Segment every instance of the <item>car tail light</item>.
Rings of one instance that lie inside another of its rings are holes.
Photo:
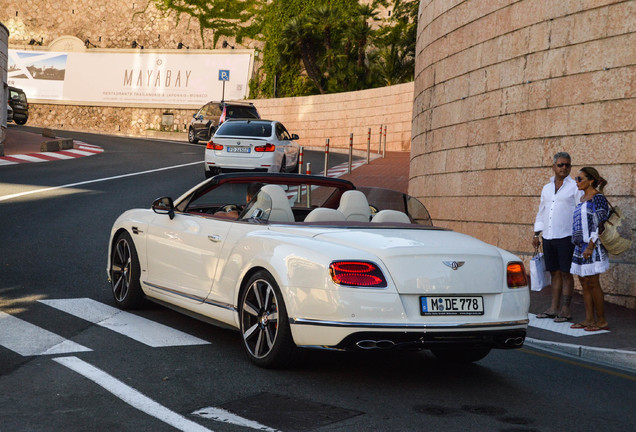
[[[330,275],[334,283],[341,285],[368,287],[386,287],[387,283],[382,272],[374,263],[363,261],[337,261],[331,263],[329,267]]]
[[[258,146],[254,147],[254,151],[257,152],[271,152],[275,151],[276,146],[272,144],[268,143],[266,145],[262,146]]]
[[[223,150],[223,145],[217,144],[212,141],[209,141],[207,144],[206,149],[215,150]]]
[[[527,286],[527,279],[524,265],[520,262],[512,262],[507,265],[507,286],[510,288],[516,288],[523,287]]]

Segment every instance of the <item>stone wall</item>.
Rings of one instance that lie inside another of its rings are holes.
[[[636,229],[636,98],[636,2],[611,0],[500,0],[496,1],[460,0],[422,0],[420,5],[409,191],[424,201],[436,223],[469,234],[528,258],[531,254],[532,224],[538,207],[540,191],[551,175],[552,156],[558,151],[567,151],[573,156],[573,175],[583,166],[595,166],[609,183],[605,191],[612,203],[623,208],[632,226]],[[636,249],[636,245],[628,253],[612,258],[610,270],[602,276],[602,285],[610,302],[636,307]]]
[[[148,0],[58,0],[54,1],[32,0],[3,0],[0,10],[0,19],[11,32],[9,43],[13,45],[26,45],[33,39],[35,43],[46,46],[59,37],[66,35],[72,35],[84,41],[88,39],[91,43],[101,48],[130,48],[133,41],[148,49],[175,49],[180,42],[192,49],[211,48],[214,34],[212,30],[204,30],[202,39],[198,22],[184,17],[178,23],[174,14],[165,14],[157,10],[152,1]],[[217,44],[220,49],[223,39]]]
[[[371,142],[372,151],[378,152],[381,125],[386,126],[386,151],[409,151],[412,119],[413,82],[384,88],[320,96],[289,98],[253,100],[262,117],[282,121],[290,132],[300,135],[299,143],[305,147],[324,146],[326,138],[330,138],[330,147],[335,148],[348,148],[350,135],[354,133],[354,149],[366,151],[369,127],[372,131]],[[29,125],[59,129],[99,132],[137,136],[156,136],[162,128],[162,117],[165,112],[173,113],[174,118],[173,137],[185,140],[188,125],[196,109],[177,109],[76,105],[30,103]]]

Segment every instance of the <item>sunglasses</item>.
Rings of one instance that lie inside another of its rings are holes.
[[[567,168],[571,167],[571,164],[569,163],[560,163],[555,165],[560,168],[565,167],[569,167]]]
[[[583,177],[577,176],[576,178],[575,176],[575,181],[578,183],[589,179]]]

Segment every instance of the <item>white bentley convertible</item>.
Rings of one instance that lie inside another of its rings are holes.
[[[261,367],[280,367],[292,362],[302,348],[346,350],[399,349],[430,349],[438,358],[467,362],[481,360],[493,348],[517,348],[523,345],[528,322],[529,294],[524,266],[516,256],[472,237],[432,226],[429,214],[420,202],[405,194],[384,189],[357,188],[351,183],[341,179],[291,174],[235,174],[219,175],[200,183],[176,200],[166,197],[155,200],[150,209],[133,209],[122,214],[112,226],[107,269],[115,302],[124,309],[139,307],[146,298],[197,317],[239,330],[249,359]]]

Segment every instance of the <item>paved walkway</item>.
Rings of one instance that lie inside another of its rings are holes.
[[[588,332],[570,329],[571,323],[555,323],[550,319],[536,319],[535,315],[548,309],[551,297],[549,287],[539,292],[531,291],[530,323],[526,345],[540,347],[560,353],[582,358],[597,363],[602,363],[636,373],[636,311],[611,304],[606,303],[606,315],[611,329],[606,332]],[[357,163],[351,174],[346,174],[339,176],[351,181],[358,186],[375,186],[407,192],[408,187],[410,154],[406,152],[387,152],[384,158],[375,156],[369,165]],[[5,155],[14,157],[21,154],[32,154],[38,152],[43,136],[9,127],[5,144]],[[573,322],[583,321],[584,309],[582,297],[575,293],[572,306]],[[431,215],[434,221],[436,215]]]

